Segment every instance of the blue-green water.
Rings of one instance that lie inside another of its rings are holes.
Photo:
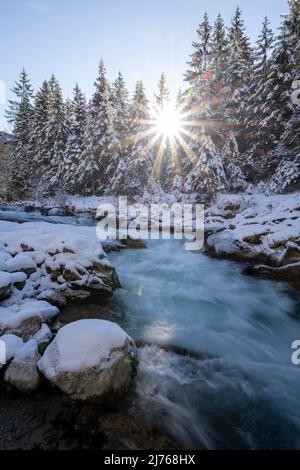
[[[193,448],[224,449],[231,448],[271,449],[300,448],[300,368],[291,363],[291,344],[296,339],[300,339],[300,315],[299,306],[286,285],[242,276],[240,265],[226,261],[213,260],[203,255],[184,251],[183,246],[178,242],[159,242],[150,242],[148,250],[128,250],[111,255],[110,259],[117,269],[123,288],[117,291],[111,306],[124,312],[122,326],[136,341],[146,343],[140,350],[140,367],[132,405],[132,411],[163,429],[186,446]],[[192,354],[178,353],[175,348],[183,348]]]

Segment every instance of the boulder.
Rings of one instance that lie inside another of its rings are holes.
[[[282,281],[293,282],[299,286],[300,274],[300,262],[294,263],[287,265],[278,267],[274,267],[265,265],[255,265],[249,266],[244,269],[244,274],[260,277],[272,279],[276,279]]]
[[[38,364],[40,370],[48,380],[74,399],[102,402],[107,399],[113,399],[126,393],[136,372],[137,366],[137,350],[133,341],[117,324],[103,320],[80,320],[69,324],[60,329],[52,343],[48,346],[42,358]]]
[[[131,249],[146,249],[147,247],[146,243],[143,240],[139,239],[135,239],[128,236],[127,238],[123,239],[120,240],[121,244],[126,246]]]
[[[25,272],[17,272],[11,274],[13,280],[13,284],[18,290],[22,290],[26,284],[27,276]]]
[[[38,387],[40,379],[39,370],[38,372],[37,363],[41,357],[38,351],[38,343],[34,340],[29,340],[22,348],[17,351],[14,358],[5,373],[5,381],[9,383],[22,392],[32,392]]]
[[[28,277],[29,275],[36,271],[37,266],[35,262],[30,255],[23,253],[18,253],[16,256],[9,259],[6,264],[7,266],[7,271],[11,273],[21,271],[25,273],[26,273]]]
[[[37,333],[40,329],[42,325],[42,319],[39,314],[35,313],[25,312],[27,313],[19,312],[21,313],[16,313],[9,318],[1,319],[0,325],[0,329],[1,333],[12,334],[20,337],[25,341],[31,339],[33,335]]]
[[[56,291],[52,289],[49,289],[44,291],[40,294],[37,297],[38,300],[42,300],[47,302],[59,308],[65,307],[66,303],[66,299],[63,295]]]
[[[12,306],[8,308],[0,308],[0,334],[9,333],[20,337],[25,341],[27,341],[33,337],[41,328],[43,323],[47,323],[51,324],[57,316],[59,310],[55,307],[43,301],[39,301],[34,299],[35,300],[28,300],[20,305]]]

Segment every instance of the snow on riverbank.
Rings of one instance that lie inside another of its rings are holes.
[[[85,298],[91,295],[107,296],[112,294],[118,283],[116,275],[98,239],[94,228],[86,227],[78,227],[63,225],[55,225],[42,222],[18,224],[10,222],[0,221],[0,270],[9,274],[1,274],[2,282],[5,276],[6,285],[11,274],[10,282],[14,285],[12,295],[5,301],[7,306],[23,299],[30,298],[37,298],[41,300],[53,300],[54,304],[64,303],[64,298]]]
[[[41,343],[45,343],[45,335],[38,334],[44,332],[47,324],[51,325],[59,312],[58,307],[64,306],[69,299],[84,299],[91,296],[99,298],[111,296],[114,290],[119,284],[115,271],[108,260],[100,242],[97,238],[95,228],[60,225],[55,225],[42,222],[18,224],[17,223],[0,221],[0,292],[1,296],[0,317],[0,334],[14,334],[26,341],[37,335]]]
[[[11,222],[0,221],[0,292],[1,296],[0,317],[0,340],[5,356],[5,369],[4,380],[20,390],[28,392],[36,389],[39,384],[38,362],[45,351],[41,364],[45,365],[51,351],[55,350],[56,343],[49,345],[60,326],[59,322],[55,323],[60,307],[64,305],[68,299],[82,300],[91,296],[97,300],[111,296],[115,288],[119,286],[118,278],[106,255],[100,242],[97,238],[95,228],[58,225],[41,222],[19,224]],[[107,396],[118,395],[126,392],[136,369],[134,362],[136,351],[134,343],[118,325],[100,320],[86,320],[72,324],[59,331],[56,337],[61,360],[60,367],[67,366],[67,372],[71,372],[68,365],[72,364],[76,372],[72,382],[69,375],[59,375],[58,385],[61,389],[75,398],[84,399],[95,397],[103,399]],[[82,378],[78,376],[78,364],[85,368]],[[63,331],[67,332],[62,343],[58,341],[64,336]],[[48,366],[43,371],[47,377]],[[90,378],[85,375],[90,368]]]
[[[283,195],[264,196],[260,194],[246,195],[220,195],[214,205],[209,208],[206,213],[206,219],[207,249],[217,255],[242,260],[249,260],[266,263],[275,267],[292,265],[295,275],[299,274],[300,248],[300,192]],[[278,277],[285,277],[287,271],[282,269],[278,273]],[[298,262],[298,269],[294,269]]]

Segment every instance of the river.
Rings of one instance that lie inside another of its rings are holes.
[[[140,350],[140,368],[134,402],[134,406],[150,421],[166,430],[172,436],[189,447],[216,449],[249,448],[253,449],[300,448],[300,410],[298,404],[300,393],[300,369],[291,364],[291,344],[300,334],[300,313],[299,304],[285,285],[268,281],[251,278],[241,274],[242,267],[236,263],[212,259],[203,255],[185,251],[183,245],[176,241],[148,242],[148,250],[127,250],[110,257],[118,272],[123,288],[117,291],[112,301],[114,307],[123,310],[122,326],[138,343],[146,343]]]

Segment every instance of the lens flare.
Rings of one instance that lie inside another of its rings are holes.
[[[158,112],[155,118],[155,124],[156,130],[159,134],[170,138],[176,135],[181,129],[182,125],[182,121],[181,116],[178,110],[174,109],[171,107],[165,107]]]

